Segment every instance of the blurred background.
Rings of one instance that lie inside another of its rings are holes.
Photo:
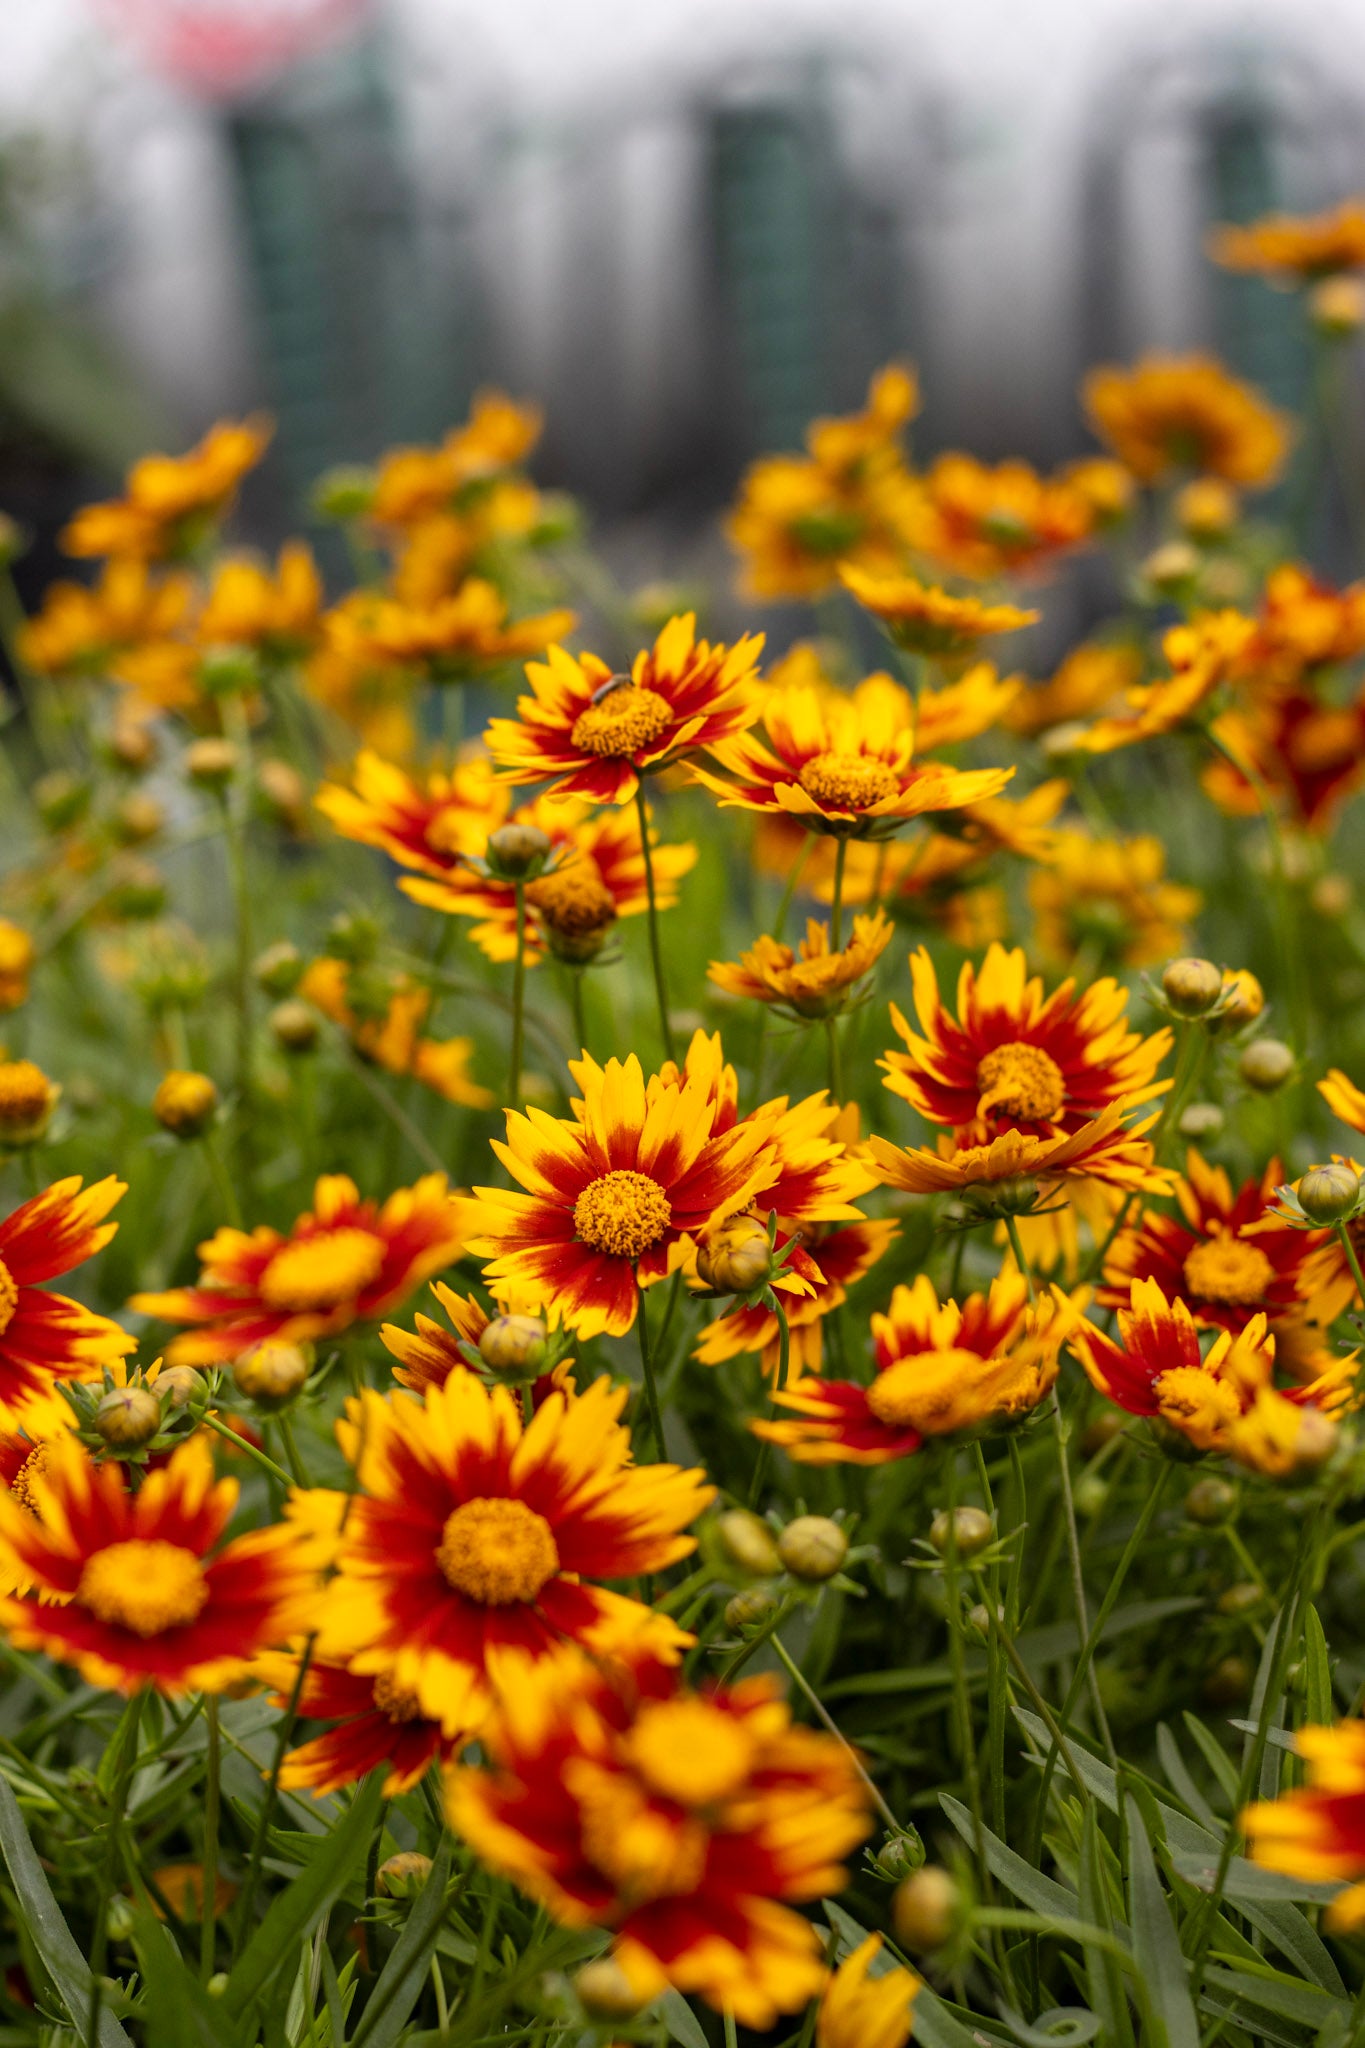
[[[1319,206],[1365,185],[1365,0],[1334,7],[1137,0],[630,0],[35,0],[5,7],[0,30],[0,501],[39,536],[21,574],[35,588],[58,566],[50,538],[66,511],[147,445],[181,448],[217,416],[269,407],[280,431],[246,515],[261,540],[304,522],[307,483],[328,464],[371,457],[387,443],[437,438],[489,380],[546,407],[539,480],[579,492],[640,576],[720,557],[712,520],[752,454],[796,445],[811,413],[856,405],[873,366],[899,354],[918,362],[927,400],[914,445],[1054,462],[1088,446],[1074,394],[1083,364],[1155,347],[1212,346],[1283,405],[1301,401],[1305,376],[1293,306],[1257,280],[1215,271],[1200,255],[1209,223]]]

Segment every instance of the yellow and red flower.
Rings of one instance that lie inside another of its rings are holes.
[[[415,1333],[387,1323],[380,1327],[380,1340],[398,1363],[392,1368],[395,1381],[421,1396],[428,1387],[442,1387],[453,1369],[469,1370],[469,1359],[461,1348],[461,1342],[474,1351],[491,1318],[474,1296],[459,1297],[445,1282],[433,1282],[432,1291],[451,1322],[452,1330],[447,1330],[432,1318],[417,1313]]]
[[[797,950],[769,936],[760,937],[737,963],[713,962],[708,966],[709,981],[729,994],[780,1006],[804,1017],[823,1017],[844,1006],[851,988],[869,974],[893,937],[894,926],[879,910],[871,916],[855,916],[849,941],[840,949],[831,949],[828,925],[808,919],[806,936]]]
[[[1025,462],[1014,460],[992,466],[960,451],[938,456],[923,478],[923,515],[915,536],[915,549],[956,574],[985,579],[1039,571],[1091,539],[1097,522],[1092,501],[1065,474],[1045,478]]]
[[[1163,651],[1172,669],[1171,675],[1127,691],[1129,709],[1068,734],[1068,745],[1078,753],[1105,753],[1169,733],[1196,721],[1220,687],[1239,673],[1241,661],[1255,633],[1255,622],[1236,610],[1226,609],[1217,613],[1200,613],[1187,623],[1171,628],[1163,638]]]
[[[131,1692],[148,1685],[164,1693],[220,1691],[241,1677],[255,1655],[305,1627],[316,1578],[294,1531],[283,1524],[251,1531],[219,1547],[239,1494],[235,1480],[214,1481],[212,1455],[201,1437],[191,1438],[132,1492],[125,1468],[115,1460],[97,1466],[75,1435],[53,1439],[22,1500],[12,1491],[0,1495],[0,1552],[33,1590],[32,1597],[0,1599],[0,1627],[13,1647],[37,1650],[76,1666],[89,1684]]]
[[[707,749],[725,776],[693,764],[690,774],[729,806],[793,816],[809,830],[848,837],[879,836],[899,830],[906,820],[930,812],[951,811],[996,795],[1010,780],[1014,769],[957,770],[937,761],[917,761],[914,704],[907,692],[885,675],[872,675],[847,696],[805,685],[771,688],[760,704],[768,747],[750,732],[714,743]]]
[[[1256,1802],[1242,1811],[1238,1823],[1247,1839],[1249,1860],[1265,1868],[1316,1883],[1344,1883],[1327,1908],[1324,1921],[1333,1932],[1356,1932],[1365,1921],[1365,1743],[1365,1722],[1347,1718],[1330,1727],[1311,1725],[1298,1729],[1292,1742],[1306,1765],[1307,1783],[1272,1800]]]
[[[507,821],[513,803],[509,790],[495,778],[490,762],[483,755],[458,759],[450,771],[433,770],[421,781],[367,748],[358,755],[351,771],[352,788],[324,783],[314,801],[340,835],[384,852],[400,865],[441,879],[467,857],[483,855],[489,834]]]
[[[250,1232],[224,1227],[198,1248],[203,1270],[196,1286],[134,1296],[130,1305],[139,1312],[190,1326],[166,1348],[172,1363],[204,1364],[233,1359],[263,1341],[309,1342],[381,1316],[464,1252],[457,1202],[442,1175],[432,1174],[378,1202],[362,1200],[354,1183],[344,1175],[322,1176],[316,1184],[313,1210],[300,1216],[287,1236],[263,1224]]]
[[[299,1717],[336,1724],[288,1753],[283,1759],[278,1782],[283,1790],[306,1789],[319,1797],[362,1779],[373,1770],[388,1765],[383,1796],[394,1799],[418,1784],[434,1761],[450,1759],[456,1747],[444,1734],[439,1720],[424,1714],[413,1691],[399,1687],[387,1672],[361,1675],[313,1654],[296,1698]],[[278,1705],[287,1706],[296,1693],[300,1658],[289,1654],[268,1653],[257,1660],[254,1674],[272,1684]]]
[[[1060,1293],[1030,1306],[1026,1279],[1009,1272],[961,1304],[940,1301],[927,1275],[894,1290],[888,1312],[871,1317],[875,1374],[869,1385],[814,1377],[775,1391],[774,1400],[795,1413],[792,1419],[752,1422],[753,1432],[783,1446],[798,1463],[875,1465],[912,1455],[929,1439],[984,1429],[1032,1412],[1057,1380],[1059,1346],[1076,1315]]]
[[[971,596],[958,596],[906,574],[879,576],[846,564],[840,567],[840,579],[854,598],[880,621],[892,639],[905,648],[950,665],[961,663],[973,654],[982,639],[1016,631],[1037,621],[1040,613],[1004,603],[989,605]]]
[[[200,645],[228,644],[256,646],[276,655],[295,655],[303,652],[316,640],[323,603],[323,585],[314,557],[304,541],[291,541],[281,547],[273,576],[268,564],[249,556],[229,557],[216,563],[205,604],[194,625]]]
[[[452,1372],[418,1402],[400,1391],[383,1398],[368,1389],[350,1403],[337,1432],[361,1490],[349,1499],[333,1556],[337,1568],[314,1618],[320,1654],[360,1675],[384,1674],[452,1737],[475,1731],[501,1687],[510,1652],[543,1659],[566,1641],[599,1653],[630,1641],[673,1659],[691,1639],[664,1616],[590,1581],[624,1579],[661,1570],[696,1547],[684,1532],[714,1496],[702,1473],[664,1464],[634,1466],[630,1434],[620,1421],[628,1390],[598,1378],[580,1396],[565,1388],[548,1394],[527,1424],[516,1396],[467,1372]],[[297,1510],[306,1525],[337,1496],[303,1497]]]
[[[1304,689],[1279,692],[1227,711],[1213,722],[1212,733],[1227,752],[1209,764],[1202,777],[1203,786],[1220,808],[1236,817],[1260,815],[1267,794],[1291,822],[1306,832],[1325,837],[1333,830],[1343,804],[1358,791],[1365,777],[1365,689],[1343,704],[1324,703]]]
[[[348,1033],[360,1055],[394,1076],[411,1076],[447,1100],[476,1108],[491,1107],[493,1095],[471,1078],[469,1070],[474,1051],[474,1041],[462,1036],[440,1041],[424,1034],[422,1028],[432,1008],[432,992],[401,972],[377,978],[371,969],[363,974],[335,957],[323,956],[309,964],[298,985],[298,997],[311,1003]]]
[[[766,1677],[700,1694],[683,1691],[672,1674],[647,1665],[613,1673],[587,1665],[529,1673],[508,1691],[499,1714],[482,1735],[493,1769],[457,1768],[446,1779],[450,1823],[483,1860],[568,1925],[608,1927],[615,1937],[614,1957],[644,2002],[670,1985],[728,2011],[744,2026],[764,2030],[818,1993],[825,1975],[819,1936],[795,1906],[839,1890],[845,1879],[839,1862],[869,1830],[865,1793],[849,1751],[830,1735],[797,1727]]]
[[[1356,197],[1315,215],[1270,214],[1248,225],[1221,225],[1210,236],[1209,253],[1221,266],[1236,271],[1257,273],[1291,283],[1302,284],[1365,266],[1365,203]]]
[[[107,562],[94,586],[59,580],[47,586],[40,609],[23,624],[18,636],[18,651],[25,664],[39,675],[56,677],[101,672],[129,649],[167,640],[184,624],[194,598],[191,577],[179,570],[155,577],[144,560],[120,557]]]
[[[136,1349],[136,1340],[112,1320],[42,1285],[92,1258],[115,1235],[118,1225],[104,1220],[126,1191],[126,1185],[112,1175],[84,1190],[79,1175],[61,1180],[14,1210],[0,1226],[0,1407],[23,1419],[23,1410],[53,1391],[56,1380],[91,1376]]]
[[[1055,962],[1070,963],[1083,951],[1090,959],[1115,960],[1130,966],[1145,966],[1180,955],[1187,949],[1188,924],[1199,912],[1203,899],[1200,891],[1165,878],[1166,846],[1156,834],[1144,834],[1128,839],[1101,839],[1081,828],[1063,827],[1053,834],[1049,863],[1034,870],[1028,880],[1028,899],[1034,914],[1034,939],[1038,953]]]
[[[576,615],[564,608],[511,620],[507,600],[494,584],[484,578],[468,577],[454,593],[425,605],[410,604],[380,591],[357,590],[325,616],[323,623],[331,648],[343,661],[416,670],[438,682],[456,682],[484,668],[540,652],[573,629]]]
[[[755,721],[758,704],[754,689],[763,636],[746,636],[730,647],[696,640],[693,613],[670,619],[650,650],[637,654],[629,675],[617,676],[595,655],[572,656],[558,646],[550,648],[545,662],[526,664],[533,694],[518,699],[518,719],[492,719],[484,737],[494,761],[511,783],[552,781],[552,794],[617,805],[634,799],[642,776],[679,757],[730,740]]]
[[[1265,487],[1276,480],[1290,442],[1288,421],[1251,389],[1207,355],[1174,356],[1151,354],[1129,369],[1109,366],[1092,370],[1084,382],[1085,407],[1093,427],[1144,484],[1155,484],[1182,472],[1220,477],[1243,488]]]
[[[773,1251],[780,1256],[795,1237],[797,1243],[788,1265],[805,1284],[807,1292],[783,1295],[789,1334],[788,1376],[792,1381],[821,1370],[824,1320],[845,1302],[849,1290],[877,1263],[901,1228],[894,1218],[784,1227],[780,1218]],[[760,1307],[741,1307],[712,1321],[703,1331],[693,1354],[703,1364],[715,1366],[741,1355],[758,1354],[764,1373],[774,1374],[780,1364],[780,1325],[774,1311]]]
[[[261,417],[239,422],[218,422],[197,446],[178,458],[155,453],[140,458],[127,472],[124,498],[83,506],[62,532],[59,543],[68,554],[79,557],[128,556],[151,558],[178,551],[227,509],[243,476],[260,461],[271,438],[272,425]]]

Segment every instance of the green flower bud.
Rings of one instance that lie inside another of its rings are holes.
[[[1298,1204],[1311,1222],[1325,1226],[1334,1225],[1350,1217],[1358,1204],[1361,1192],[1361,1178],[1346,1162],[1335,1162],[1329,1165],[1313,1168],[1303,1175],[1297,1187]]]
[[[1218,967],[1206,958],[1186,956],[1172,961],[1163,972],[1161,983],[1167,1002],[1176,1014],[1187,1019],[1196,1019],[1206,1014],[1218,1000],[1223,988],[1223,977]]]
[[[934,1516],[930,1529],[929,1542],[941,1556],[947,1556],[952,1545],[952,1538],[955,1530],[957,1555],[961,1557],[972,1557],[987,1547],[994,1538],[994,1525],[991,1517],[978,1507],[962,1506],[951,1512],[943,1509]]]
[[[848,1552],[848,1539],[842,1527],[831,1519],[821,1516],[808,1515],[795,1518],[781,1533],[777,1542],[779,1558],[785,1569],[796,1579],[817,1583],[833,1577],[842,1567]]]
[[[904,1949],[917,1954],[931,1953],[944,1947],[957,1931],[963,1917],[964,1901],[960,1886],[947,1870],[937,1865],[925,1865],[904,1880],[897,1890],[892,1903],[892,1920],[897,1940]]]

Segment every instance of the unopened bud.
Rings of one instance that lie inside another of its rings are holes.
[[[1102,1510],[1109,1496],[1109,1486],[1102,1474],[1095,1472],[1086,1472],[1079,1475],[1075,1481],[1073,1498],[1076,1513],[1088,1517],[1096,1515]]]
[[[161,1407],[157,1396],[145,1385],[111,1389],[100,1401],[95,1413],[94,1427],[103,1440],[112,1446],[131,1447],[141,1445],[157,1434],[161,1426]]]
[[[154,1095],[152,1105],[153,1114],[162,1127],[182,1139],[191,1139],[200,1135],[211,1123],[219,1102],[218,1090],[210,1077],[200,1072],[172,1070],[164,1076]]]
[[[892,1904],[892,1921],[899,1945],[914,1953],[932,1952],[945,1946],[957,1931],[962,1914],[963,1900],[960,1886],[947,1870],[937,1865],[926,1865],[904,1880],[895,1893]]]
[[[1271,1038],[1257,1038],[1245,1047],[1239,1060],[1239,1072],[1246,1085],[1259,1093],[1273,1093],[1283,1086],[1295,1072],[1296,1062],[1292,1049],[1284,1042]]]
[[[155,798],[142,791],[135,791],[124,798],[117,808],[114,820],[115,831],[120,841],[126,845],[144,844],[162,832],[165,822],[165,814],[162,806]]]
[[[607,1953],[582,1965],[573,1977],[573,1988],[583,2010],[590,2018],[601,2021],[626,2021],[637,2015],[648,2001],[631,1981],[615,1958]]]
[[[934,1515],[930,1528],[929,1542],[941,1556],[947,1556],[953,1547],[961,1557],[975,1556],[993,1541],[994,1529],[992,1518],[979,1508],[964,1505],[951,1512],[943,1510]]]
[[[136,1915],[132,1902],[122,1895],[117,1895],[110,1901],[106,1916],[107,1935],[110,1941],[122,1943],[129,1939],[136,1925]]]
[[[1337,339],[1345,338],[1357,332],[1365,322],[1365,286],[1355,277],[1340,275],[1323,279],[1314,286],[1308,296],[1309,315],[1315,329],[1325,337]]]
[[[485,858],[492,874],[504,880],[529,880],[540,874],[550,853],[552,843],[548,835],[537,827],[527,825],[507,824],[491,833],[486,844]]]
[[[1236,1583],[1220,1594],[1216,1603],[1219,1613],[1230,1618],[1238,1618],[1249,1613],[1261,1605],[1265,1597],[1262,1588],[1253,1582]]]
[[[213,697],[248,695],[256,690],[260,682],[260,664],[255,649],[247,645],[223,644],[208,648],[201,656],[199,666],[199,683],[204,692]]]
[[[343,911],[336,914],[329,923],[325,945],[326,954],[352,965],[364,965],[371,961],[377,952],[382,931],[375,918],[361,911]]]
[[[32,788],[33,802],[44,824],[52,831],[63,831],[75,824],[84,816],[90,802],[90,789],[87,783],[63,771],[53,771],[40,777]]]
[[[1218,1028],[1230,1031],[1239,1030],[1259,1017],[1265,1008],[1264,992],[1257,978],[1246,969],[1223,970],[1223,999],[1215,1022]]]
[[[1311,900],[1315,911],[1324,919],[1335,920],[1343,917],[1350,911],[1354,893],[1350,877],[1336,871],[1330,871],[1316,878],[1311,890]]]
[[[205,1987],[207,1995],[215,1999],[220,1999],[225,1996],[228,1988],[229,1978],[228,1973],[220,1971],[215,1973],[209,1978]]]
[[[765,1227],[755,1216],[739,1216],[726,1223],[698,1248],[696,1271],[707,1287],[720,1294],[749,1294],[769,1278],[772,1271],[772,1248]]]
[[[821,1516],[808,1515],[795,1518],[780,1534],[776,1545],[781,1563],[792,1576],[805,1581],[818,1582],[831,1578],[841,1569],[848,1552],[848,1539],[842,1527],[831,1519]]]
[[[61,1093],[60,1087],[51,1081],[35,1063],[29,1060],[0,1061],[0,1149],[19,1150],[38,1143],[46,1133]]]
[[[926,1854],[923,1842],[917,1830],[906,1826],[887,1836],[871,1860],[879,1874],[891,1882],[899,1882],[924,1867]]]
[[[109,737],[109,751],[119,766],[133,773],[142,772],[154,764],[158,754],[158,745],[154,735],[148,725],[124,719],[115,725]]]
[[[210,736],[195,741],[187,748],[184,758],[186,772],[192,780],[204,787],[220,789],[230,782],[237,769],[239,757],[238,750],[234,743],[226,738]]]
[[[130,857],[122,857],[105,900],[107,908],[117,916],[133,920],[145,920],[158,917],[165,908],[167,896],[166,882],[160,871],[151,863]]]
[[[271,1409],[284,1406],[299,1392],[305,1383],[310,1369],[309,1359],[301,1347],[288,1342],[267,1340],[257,1345],[237,1359],[232,1366],[233,1379],[239,1392],[263,1408]]]
[[[736,1594],[727,1603],[723,1613],[726,1626],[733,1634],[744,1636],[765,1626],[777,1611],[778,1603],[774,1596],[760,1589],[755,1588]]]
[[[528,1315],[504,1315],[491,1319],[480,1336],[478,1348],[483,1362],[494,1372],[509,1377],[534,1378],[545,1360],[548,1337],[546,1325],[541,1318]]]
[[[1179,1016],[1191,1019],[1203,1016],[1217,1001],[1223,989],[1223,975],[1214,963],[1204,958],[1187,956],[1171,961],[1163,972],[1161,984],[1169,1006]]]
[[[294,1054],[310,1052],[317,1043],[320,1027],[318,1014],[306,1001],[294,998],[280,1003],[271,1010],[268,1021],[271,1034],[282,1050]]]
[[[1254,1668],[1244,1656],[1229,1655],[1216,1662],[1205,1676],[1202,1691],[1204,1701],[1216,1706],[1230,1706],[1239,1704],[1250,1695],[1255,1676]]]
[[[305,818],[307,809],[307,790],[302,777],[293,765],[276,757],[266,757],[257,764],[257,780],[262,796],[283,822],[296,826]]]
[[[292,995],[302,976],[305,964],[299,949],[291,941],[281,940],[264,949],[253,962],[252,973],[257,983],[265,993],[277,998]]]
[[[172,1410],[180,1410],[205,1389],[206,1382],[202,1373],[191,1365],[177,1365],[160,1371],[154,1383],[154,1392],[163,1402],[168,1400]]]
[[[1224,538],[1236,526],[1240,508],[1237,493],[1224,480],[1213,478],[1200,478],[1188,484],[1178,493],[1175,503],[1175,515],[1183,530],[1195,540],[1208,541]]]
[[[1142,564],[1142,576],[1154,589],[1163,593],[1176,593],[1191,584],[1197,576],[1200,568],[1200,557],[1186,541],[1174,540],[1160,546],[1150,554]]]
[[[1196,1141],[1212,1139],[1218,1136],[1224,1128],[1225,1116],[1221,1107],[1215,1103],[1197,1102],[1188,1105],[1182,1112],[1177,1123],[1181,1135]]]
[[[715,1525],[715,1533],[727,1560],[741,1571],[755,1577],[773,1577],[781,1571],[782,1563],[777,1542],[770,1525],[752,1511],[733,1509],[720,1514]]]
[[[1362,1180],[1352,1167],[1341,1161],[1310,1169],[1299,1181],[1297,1191],[1299,1205],[1310,1221],[1325,1226],[1335,1225],[1351,1216],[1360,1200]]]
[[[1039,1182],[1031,1176],[1011,1176],[998,1181],[985,1181],[969,1185],[961,1191],[964,1203],[979,1214],[991,1216],[1023,1216],[1033,1213],[1041,1192]]]
[[[412,1896],[423,1888],[432,1871],[432,1859],[423,1853],[415,1851],[401,1851],[386,1859],[377,1869],[377,1881],[379,1889],[389,1896],[403,1898]]]
[[[1202,1526],[1218,1526],[1230,1517],[1236,1505],[1236,1490],[1225,1480],[1214,1477],[1199,1479],[1190,1488],[1183,1503],[1186,1518]]]

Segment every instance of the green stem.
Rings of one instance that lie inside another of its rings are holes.
[[[211,1695],[205,1698],[205,1717],[207,1736],[200,1942],[200,1960],[201,1980],[206,1984],[214,1972],[219,1848],[220,1767],[221,1751],[217,1698]]]
[[[948,1539],[944,1555],[953,1697],[962,1765],[967,1789],[980,1882],[988,1899],[990,1895],[990,1876],[986,1860],[984,1826],[979,1765],[966,1674],[960,1587],[960,1564],[957,1540],[957,1453],[951,1445],[946,1450],[946,1467],[948,1506]]]
[[[664,1432],[652,1352],[649,1339],[646,1291],[639,1289],[637,1323],[641,1360],[644,1401],[654,1441],[655,1457],[662,1460],[665,1450]]]
[[[1365,1305],[1365,1277],[1346,1222],[1341,1222],[1336,1227],[1338,1236],[1345,1251],[1361,1302]]]
[[[771,1638],[772,1648],[794,1683],[799,1689],[825,1728],[841,1745],[851,1760],[871,1799],[887,1828],[896,1833],[901,1832],[897,1819],[850,1744],[778,1636],[775,1632]]]
[[[108,1917],[121,1850],[121,1836],[128,1796],[137,1759],[139,1733],[146,1691],[141,1687],[127,1703],[116,1739],[117,1756],[103,1866],[97,1892],[96,1915],[91,1945],[90,1966],[92,1985],[86,2048],[96,2048],[104,1990],[104,1975],[108,1946]]]
[[[223,1424],[213,1414],[206,1412],[199,1418],[202,1424],[221,1437],[236,1450],[248,1456],[278,1484],[284,1488],[286,1493],[292,1491],[294,1482],[290,1475],[262,1450]]]
[[[241,1129],[249,1150],[253,1041],[252,998],[252,904],[247,858],[246,827],[251,785],[251,732],[241,699],[231,694],[223,699],[224,728],[239,753],[233,781],[223,796],[224,827],[236,922],[234,996],[237,1024],[236,1088],[241,1108]]]
[[[842,940],[843,885],[848,843],[846,837],[840,836],[836,842],[835,862],[831,911],[830,940],[831,951],[840,951]]]
[[[575,1052],[588,1052],[584,1000],[584,969],[570,965],[567,972],[571,1013],[575,1038]]]
[[[241,1229],[243,1220],[241,1209],[235,1186],[228,1172],[215,1134],[210,1128],[204,1134],[201,1142],[211,1184],[224,1218],[234,1228]]]
[[[278,1793],[279,1776],[297,1719],[299,1705],[313,1651],[314,1638],[309,1636],[299,1660],[299,1667],[286,1709],[279,1722],[271,1768],[261,1808],[253,1834],[246,1877],[244,1881],[237,1914],[233,1954],[234,1962],[244,1942],[250,1938],[251,1915],[260,1879],[265,1844]]]
[[[302,1489],[307,1489],[311,1483],[300,1456],[291,1419],[287,1411],[280,1411],[275,1418],[285,1450],[286,1459],[295,1484]]]
[[[669,1062],[676,1059],[669,1015],[667,991],[663,966],[655,878],[650,839],[650,828],[643,782],[637,784],[636,801],[648,902],[648,918],[650,945],[664,1056]]]
[[[516,949],[512,997],[512,1027],[508,1103],[513,1107],[520,1105],[523,1056],[526,953],[526,903],[524,882],[519,880],[515,884],[516,923]]]
[[[772,1294],[773,1308],[779,1327],[779,1354],[768,1418],[771,1422],[777,1414],[776,1393],[786,1386],[789,1375],[790,1332],[788,1320],[779,1296],[774,1290]],[[771,1454],[771,1442],[767,1437],[759,1438],[759,1449],[750,1488],[750,1507],[758,1512]]]
[[[772,1639],[796,1604],[795,1596],[787,1595],[775,1608],[768,1620],[734,1654],[720,1672],[716,1683],[726,1685],[737,1676],[745,1664],[767,1643]]]

